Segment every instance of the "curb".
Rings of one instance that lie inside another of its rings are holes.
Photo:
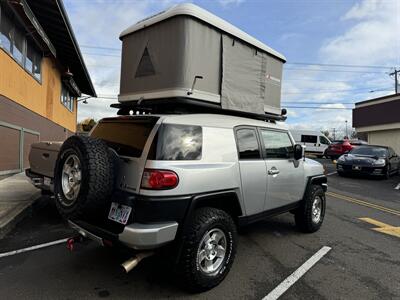
[[[42,192],[38,191],[37,191],[30,197],[28,201],[22,205],[18,205],[14,208],[10,210],[10,211],[5,219],[6,220],[0,220],[0,239],[1,239],[7,234],[23,219],[27,216],[36,200],[40,198]]]

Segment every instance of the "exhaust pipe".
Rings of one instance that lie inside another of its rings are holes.
[[[142,252],[140,253],[139,253],[135,256],[122,263],[121,265],[124,269],[127,274],[129,272],[138,265],[141,260],[154,254],[154,252]]]

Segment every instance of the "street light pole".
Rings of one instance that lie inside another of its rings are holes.
[[[345,119],[346,127],[346,136],[348,139],[348,130],[347,125],[348,121],[346,120]]]

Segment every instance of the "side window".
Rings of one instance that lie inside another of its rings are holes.
[[[327,139],[323,136],[318,137],[320,138],[320,143],[325,145],[329,145],[330,144],[328,140],[329,139]]]
[[[72,112],[74,108],[74,98],[70,93],[66,86],[63,84],[62,83],[61,98],[61,102],[66,108]]]
[[[266,153],[267,159],[277,158],[281,158],[286,159],[293,157],[294,152],[293,145],[287,132],[267,130],[262,130],[261,133],[264,144],[266,149]]]
[[[302,135],[301,138],[301,142],[304,143],[311,143],[316,144],[317,142],[317,136],[313,135]]]
[[[154,139],[150,150],[148,159],[165,160],[200,160],[202,156],[202,148],[203,140],[202,127],[198,126],[167,124],[162,124],[158,130],[156,137]]]
[[[261,158],[259,145],[257,138],[257,133],[255,129],[244,128],[236,130],[237,143],[239,155],[239,159],[259,159]]]

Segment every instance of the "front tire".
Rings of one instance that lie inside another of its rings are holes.
[[[237,244],[237,236],[236,227],[230,215],[223,211],[218,209],[206,207],[196,210],[194,216],[184,233],[182,252],[178,266],[178,272],[181,278],[185,288],[192,292],[200,292],[208,290],[218,285],[227,275],[233,263],[235,257]]]
[[[311,185],[307,190],[304,200],[302,204],[298,209],[295,215],[295,219],[296,225],[301,231],[307,233],[311,233],[315,232],[320,229],[324,218],[326,206],[326,201],[325,194],[321,186],[317,185]]]

